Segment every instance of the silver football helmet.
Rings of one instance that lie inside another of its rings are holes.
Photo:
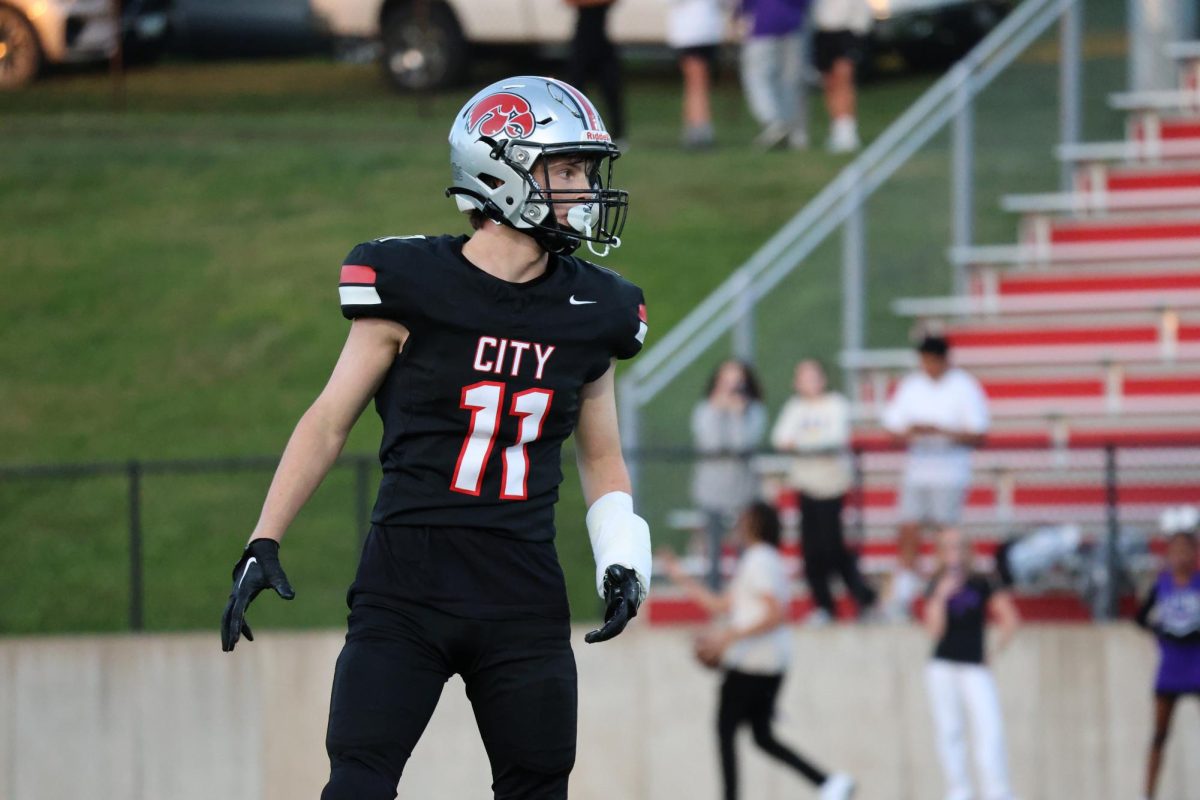
[[[611,188],[612,164],[620,154],[594,105],[578,90],[563,81],[545,77],[521,76],[495,82],[473,96],[455,117],[449,136],[452,185],[446,190],[465,214],[477,209],[494,222],[507,225],[529,235],[550,252],[569,254],[586,241],[592,253],[601,257],[619,245],[628,206],[628,192]],[[590,191],[551,189],[546,165],[548,157],[561,154],[581,154],[587,157]],[[559,224],[555,211],[557,205],[569,205],[568,226]]]

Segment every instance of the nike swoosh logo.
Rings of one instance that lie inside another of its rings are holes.
[[[247,562],[244,570],[242,575],[239,580],[237,588],[240,589],[240,587],[244,581],[245,578],[251,565],[255,564],[257,560],[256,557],[251,557]]]
[[[575,305],[596,304],[598,301],[593,300],[577,300],[574,295],[571,295],[569,299],[570,304]]]

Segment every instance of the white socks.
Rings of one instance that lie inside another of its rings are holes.
[[[846,116],[834,119],[831,124],[829,138],[827,142],[827,148],[830,152],[839,153],[846,153],[856,151],[860,146],[860,141],[858,135],[856,117]]]

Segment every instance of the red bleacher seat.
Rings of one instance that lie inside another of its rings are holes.
[[[1092,219],[1054,218],[1039,215],[1029,218],[1024,226],[1023,241],[1032,244],[1069,245],[1156,242],[1179,240],[1200,240],[1200,220],[1191,218],[1176,220],[1141,219],[1124,221],[1110,218]]]
[[[992,291],[1000,296],[1063,295],[1088,295],[1096,293],[1127,293],[1132,292],[1200,290],[1200,271],[1161,271],[1146,273],[1035,273],[1002,274],[996,277]],[[972,284],[973,292],[981,295],[987,287],[984,280],[977,278]]]

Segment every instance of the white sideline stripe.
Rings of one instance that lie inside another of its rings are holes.
[[[340,301],[342,305],[380,305],[382,301],[375,287],[371,286],[339,286]]]

